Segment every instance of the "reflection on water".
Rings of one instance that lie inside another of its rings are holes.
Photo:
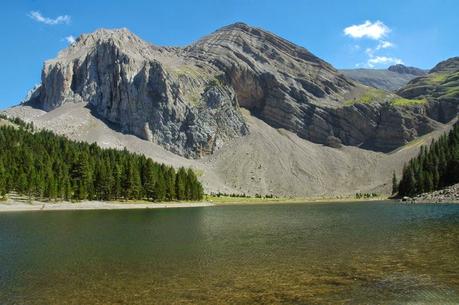
[[[254,206],[235,206],[183,209],[112,211],[79,211],[0,214],[0,304],[361,304],[459,304],[459,205],[424,205],[410,206],[391,203],[340,203],[336,204],[297,204]]]

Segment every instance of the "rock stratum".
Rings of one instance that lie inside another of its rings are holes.
[[[383,91],[376,91],[347,78],[327,63],[306,50],[269,32],[239,22],[221,29],[184,48],[154,46],[144,41],[126,29],[110,30],[102,29],[90,34],[84,34],[54,59],[45,62],[41,84],[25,103],[49,112],[68,103],[86,103],[94,114],[118,130],[158,144],[176,154],[190,158],[198,158],[212,154],[232,139],[247,136],[251,132],[246,119],[241,114],[241,108],[247,109],[255,116],[275,128],[284,128],[309,141],[339,147],[343,145],[356,146],[374,151],[389,152],[438,127],[437,117],[431,117],[426,104],[403,106],[394,103],[397,95]]]
[[[428,116],[439,122],[446,123],[457,117],[459,110],[459,57],[454,57],[439,63],[424,76],[411,80],[408,84],[396,93],[403,97],[410,99],[420,99],[428,101],[427,112]]]

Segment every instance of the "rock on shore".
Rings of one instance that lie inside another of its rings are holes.
[[[459,183],[440,190],[428,193],[423,193],[411,199],[416,203],[459,203]]]

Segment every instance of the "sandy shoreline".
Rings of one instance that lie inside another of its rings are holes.
[[[8,199],[7,201],[0,201],[0,212],[44,211],[87,210],[101,210],[136,209],[176,208],[208,207],[213,206],[238,205],[255,205],[303,203],[326,203],[349,202],[374,201],[383,201],[388,199],[386,198],[359,199],[341,198],[280,198],[270,199],[266,198],[262,199],[246,198],[219,198],[218,200],[210,199],[200,202],[162,202],[158,203],[146,202],[123,202],[115,201],[111,202],[97,201],[65,202],[48,202],[32,201],[30,202],[23,200]]]
[[[208,199],[209,202],[213,203],[218,206],[229,205],[257,205],[272,204],[276,204],[283,205],[281,204],[304,203],[347,203],[370,202],[395,201],[394,200],[384,197],[357,199],[350,197],[339,198],[331,197],[309,197],[287,198],[264,198],[260,199],[256,198],[233,198],[226,197],[222,198],[218,198]]]
[[[117,210],[140,209],[177,208],[209,207],[214,206],[243,205],[267,205],[274,204],[279,205],[297,203],[323,204],[328,203],[348,203],[371,202],[378,202],[391,201],[395,203],[402,203],[406,204],[411,202],[404,202],[396,199],[380,198],[361,199],[339,198],[324,198],[320,199],[316,198],[301,198],[253,200],[243,200],[236,198],[227,199],[225,200],[210,200],[199,202],[162,202],[158,203],[146,202],[123,202],[115,201],[111,202],[97,201],[67,202],[46,202],[34,201],[30,202],[15,200],[0,201],[0,213],[5,212],[42,211],[60,211],[83,210]],[[416,200],[416,204],[454,203],[459,203],[458,201],[448,201],[440,202],[432,200]]]
[[[34,201],[30,203],[9,200],[4,202],[0,202],[0,212],[42,211],[54,211],[77,210],[107,210],[130,209],[145,209],[168,208],[180,208],[203,207],[214,206],[214,204],[209,202],[179,202],[157,203],[147,203],[113,202],[91,201],[86,201],[71,203],[73,202],[64,202],[48,203]]]

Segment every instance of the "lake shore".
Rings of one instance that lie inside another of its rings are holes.
[[[78,210],[109,210],[132,209],[146,209],[169,208],[182,208],[203,207],[214,206],[214,204],[206,201],[200,202],[163,202],[159,203],[145,202],[123,202],[115,201],[111,202],[95,201],[69,202],[42,202],[36,201],[28,202],[12,200],[8,200],[0,203],[0,212],[12,212],[35,211],[55,211]]]
[[[225,205],[253,205],[276,204],[305,203],[345,203],[356,202],[381,201],[385,201],[392,200],[387,197],[382,197],[364,198],[358,199],[354,197],[287,197],[271,198],[237,197],[233,197],[223,196],[221,197],[216,197],[206,198],[206,202],[207,201],[216,205],[216,206]]]
[[[30,201],[23,199],[10,198],[4,201],[0,201],[0,212],[46,211],[87,210],[110,210],[133,209],[179,208],[205,207],[231,205],[259,205],[276,204],[307,203],[325,203],[350,202],[373,201],[380,201],[389,200],[385,197],[361,199],[357,199],[350,197],[337,198],[319,197],[299,198],[295,197],[287,198],[281,198],[227,197],[207,197],[204,201],[198,202],[165,202],[129,201],[125,202],[121,201],[112,201],[108,202],[100,201],[92,201],[70,202],[60,201],[54,202]]]

